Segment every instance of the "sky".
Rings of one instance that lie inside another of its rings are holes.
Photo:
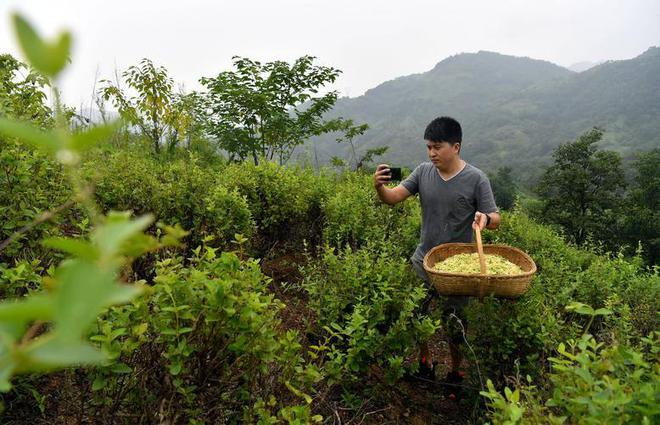
[[[112,78],[115,70],[122,71],[146,57],[167,68],[175,83],[187,91],[199,88],[199,77],[211,77],[231,68],[232,56],[236,55],[262,61],[282,60],[291,61],[305,54],[316,56],[318,64],[332,66],[343,71],[333,88],[345,96],[356,97],[381,83],[400,76],[429,71],[438,62],[454,54],[483,50],[550,61],[566,67],[581,61],[627,60],[642,53],[650,46],[660,46],[660,0],[654,0],[434,0],[331,0],[236,0],[228,1],[112,0],[0,0],[0,50],[21,57],[10,24],[10,12],[19,11],[46,37],[53,37],[59,30],[69,29],[74,37],[72,63],[58,82],[66,103],[75,107],[89,101],[97,79]]]

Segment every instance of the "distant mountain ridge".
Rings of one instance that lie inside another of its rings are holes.
[[[594,62],[588,61],[583,61],[572,64],[566,68],[568,69],[575,72],[582,72],[592,68],[605,62],[603,61]]]
[[[538,176],[538,169],[549,162],[552,150],[560,143],[572,140],[596,125],[606,131],[602,147],[617,150],[628,158],[635,152],[660,147],[660,48],[653,47],[631,60],[609,61],[579,73],[545,61],[484,51],[454,55],[443,60],[428,72],[401,77],[381,84],[358,98],[340,98],[328,117],[341,116],[370,124],[370,130],[355,142],[361,150],[382,145],[390,146],[382,161],[413,167],[426,158],[423,136],[424,128],[431,119],[443,115],[453,116],[461,122],[464,130],[463,157],[485,170],[493,170],[502,165],[511,165],[519,176]],[[348,157],[347,146],[335,142],[331,134],[314,140],[317,158],[324,162],[333,156]]]

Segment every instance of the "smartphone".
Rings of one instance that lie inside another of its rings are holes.
[[[401,181],[402,177],[402,169],[397,167],[390,167],[390,181]]]

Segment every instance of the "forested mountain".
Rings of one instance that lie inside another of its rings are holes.
[[[382,157],[385,161],[411,167],[426,157],[423,139],[424,126],[436,116],[447,115],[457,118],[464,127],[463,156],[488,171],[503,165],[511,165],[518,176],[537,177],[539,166],[547,164],[553,149],[560,143],[570,141],[596,125],[606,130],[601,147],[618,151],[627,159],[635,152],[660,146],[660,48],[652,47],[638,57],[628,60],[606,62],[580,73],[543,61],[483,51],[456,55],[443,60],[428,72],[398,78],[375,87],[358,98],[340,98],[331,114],[368,123],[371,128],[355,141],[360,150],[387,144],[391,149]],[[336,143],[331,134],[315,140],[318,161],[326,161],[333,155],[348,157],[347,146]]]

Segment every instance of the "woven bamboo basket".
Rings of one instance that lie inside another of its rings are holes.
[[[480,232],[477,231],[477,244],[459,243],[447,243],[432,248],[425,256],[423,260],[423,266],[430,281],[438,292],[442,295],[451,296],[472,296],[482,298],[491,294],[501,298],[517,298],[526,292],[533,276],[538,269],[531,257],[521,250],[510,246],[495,244],[488,244],[481,246]],[[467,274],[442,272],[432,269],[436,263],[454,255],[479,252],[482,274]],[[486,275],[484,254],[498,255],[519,266],[523,272],[515,275]]]

